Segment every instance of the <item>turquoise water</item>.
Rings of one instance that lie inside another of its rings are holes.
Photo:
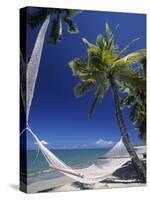
[[[71,149],[67,150],[52,150],[53,153],[67,164],[75,169],[91,166],[90,165],[97,162],[99,156],[101,156],[109,150],[107,149],[76,149],[70,150]],[[37,158],[36,160],[36,158],[37,152],[34,150],[28,150],[27,155],[27,162],[28,180],[28,184],[36,181],[50,179],[62,176],[62,174],[54,170],[50,169],[47,162],[43,156],[41,152],[39,154]]]

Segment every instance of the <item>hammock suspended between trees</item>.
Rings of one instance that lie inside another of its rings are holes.
[[[78,169],[73,169],[57,157],[39,140],[35,133],[31,130],[29,126],[25,129],[24,129],[22,133],[25,131],[29,131],[35,140],[38,147],[41,151],[43,155],[48,163],[49,167],[60,172],[61,173],[73,179],[82,183],[91,184],[101,181],[108,177],[110,175],[125,163],[130,160],[129,154],[128,153],[122,141],[122,139],[110,150],[103,156],[106,158],[99,159],[96,164],[92,164],[92,165],[86,168]]]
[[[98,164],[93,164],[87,168],[79,169],[73,169],[53,154],[38,138],[33,132],[29,126],[28,121],[31,106],[34,93],[35,86],[38,73],[41,57],[44,41],[45,36],[49,22],[50,18],[47,17],[40,29],[33,49],[31,57],[27,65],[23,59],[22,54],[20,55],[21,75],[21,95],[26,115],[26,126],[20,135],[25,132],[29,132],[33,137],[35,139],[38,146],[45,158],[48,163],[50,168],[54,169],[67,176],[73,179],[82,183],[92,184],[103,180],[110,175],[125,163],[131,159],[122,141],[122,139],[110,150],[96,163]]]

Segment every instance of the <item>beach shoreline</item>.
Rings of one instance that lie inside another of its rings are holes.
[[[131,163],[131,161],[128,162],[118,169],[111,175],[102,181],[94,184],[85,184],[75,181],[72,179],[64,175],[61,177],[56,178],[47,180],[41,180],[27,185],[27,193],[31,193],[50,192],[58,192],[77,191],[89,189],[109,189],[114,188],[133,187],[146,186],[146,183],[141,183],[138,178],[133,166]],[[25,186],[22,182],[22,186],[24,185],[24,188]],[[145,160],[142,161],[145,163]]]
[[[93,184],[85,184],[78,182],[73,181],[68,179],[70,178],[62,177],[54,180],[52,180],[40,181],[27,186],[27,192],[29,193],[33,193],[52,192],[59,192],[78,191],[82,190],[99,189],[107,189],[116,188],[133,187],[146,186],[146,183],[142,183],[134,181],[119,180],[113,181],[113,177],[111,181],[111,177],[110,179],[110,182],[101,182]]]

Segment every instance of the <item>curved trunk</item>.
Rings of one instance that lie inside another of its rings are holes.
[[[145,168],[142,163],[139,159],[130,140],[123,118],[122,113],[120,108],[120,104],[119,97],[117,91],[116,86],[113,80],[114,79],[110,79],[110,83],[111,85],[114,98],[115,104],[116,115],[117,119],[118,125],[119,126],[122,137],[123,142],[131,158],[133,164],[140,179],[144,182],[146,182],[146,172]]]

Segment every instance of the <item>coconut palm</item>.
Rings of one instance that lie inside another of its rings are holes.
[[[88,115],[91,116],[98,102],[104,95],[107,90],[111,87],[115,105],[116,116],[118,125],[121,133],[122,139],[127,150],[128,151],[137,172],[142,181],[145,181],[146,177],[145,169],[142,163],[139,159],[130,140],[124,121],[121,109],[120,108],[120,99],[119,95],[118,90],[121,84],[127,84],[131,86],[136,88],[143,89],[145,81],[143,76],[139,75],[134,68],[134,64],[140,62],[145,55],[145,49],[141,49],[124,56],[125,51],[129,48],[132,43],[140,38],[137,38],[133,40],[124,48],[120,51],[118,47],[115,43],[115,32],[113,33],[109,30],[109,26],[106,22],[106,29],[104,35],[99,35],[96,41],[96,45],[90,43],[84,37],[82,41],[88,45],[87,54],[87,60],[85,59],[76,58],[69,62],[69,65],[71,68],[74,76],[78,76],[80,78],[80,82],[76,85],[75,90],[75,96],[83,96],[87,92],[91,91],[95,92],[93,101],[90,107]]]
[[[143,58],[140,63],[141,68],[138,69],[139,73],[145,77],[145,87],[142,89],[138,88],[134,88],[128,85],[129,84],[124,85],[125,87],[120,89],[127,94],[121,98],[121,105],[124,109],[124,107],[128,107],[130,111],[130,119],[132,122],[135,128],[136,129],[137,129],[139,137],[145,142],[146,142],[146,58]]]

